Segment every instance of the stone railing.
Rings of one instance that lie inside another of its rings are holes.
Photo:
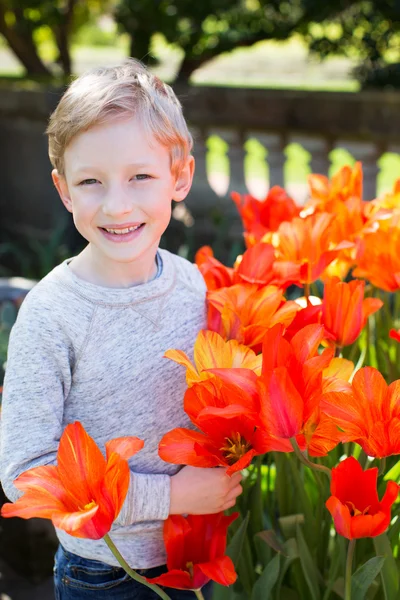
[[[258,182],[259,195],[265,193],[270,185],[285,185],[284,170],[286,159],[284,149],[293,142],[300,144],[310,155],[309,167],[311,172],[327,174],[331,164],[330,153],[339,147],[346,150],[357,160],[362,161],[364,176],[364,199],[376,198],[379,169],[378,162],[385,152],[400,154],[400,123],[397,117],[400,107],[400,94],[393,92],[342,93],[195,87],[181,94],[186,117],[192,127],[196,141],[194,154],[197,160],[197,186],[204,188],[204,182],[212,178],[206,171],[207,138],[211,135],[219,135],[228,145],[227,157],[230,165],[230,177],[220,177],[219,194],[224,195],[233,190],[241,192],[252,191],[256,188],[245,178],[244,163],[246,156],[245,144],[248,139],[257,139],[266,150],[267,156],[268,180]],[[299,186],[291,186],[300,201],[304,200],[306,182],[299,182]]]
[[[250,190],[261,198],[270,185],[287,185],[284,175],[286,157],[284,149],[293,142],[297,142],[310,153],[309,170],[318,173],[327,173],[330,165],[330,153],[336,148],[346,148],[354,158],[363,162],[364,176],[364,199],[375,198],[379,159],[386,152],[400,153],[400,94],[395,92],[373,92],[349,93],[248,89],[199,87],[175,88],[195,138],[196,173],[194,185],[187,200],[187,205],[197,224],[202,222],[216,207],[223,218],[238,219],[229,195],[231,191],[245,192]],[[34,232],[45,237],[53,230],[63,210],[51,183],[46,139],[43,134],[49,113],[55,106],[60,94],[58,90],[17,91],[0,89],[0,160],[1,177],[0,200],[1,224],[7,231]],[[245,177],[246,141],[255,138],[266,150],[265,176],[255,179]],[[210,172],[207,168],[208,138],[216,135],[225,141],[227,150],[225,158],[229,167],[221,173]],[[305,200],[305,181],[286,186],[299,202]],[[177,213],[178,218],[189,219],[182,211]]]

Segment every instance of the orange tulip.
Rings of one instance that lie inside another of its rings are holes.
[[[353,247],[353,243],[344,241],[339,244],[332,244],[331,235],[331,226],[335,216],[327,213],[320,213],[304,218],[295,218],[289,223],[282,223],[277,232],[275,245],[277,261],[274,268],[283,277],[286,272],[297,267],[297,284],[311,283],[320,277],[329,264],[338,256],[343,249]]]
[[[122,437],[106,442],[106,460],[94,441],[87,433],[78,421],[66,427],[61,437],[57,457],[57,466],[42,466],[31,469],[21,474],[15,481],[15,486],[25,494],[13,504],[9,503],[4,504],[1,511],[2,517],[12,517],[16,516],[27,519],[34,517],[51,519],[55,527],[62,529],[72,536],[83,538],[100,539],[106,535],[120,512],[128,490],[130,479],[130,472],[127,460],[143,447],[144,442],[136,437]]]
[[[249,248],[237,262],[235,266],[235,271],[236,275],[234,283],[254,283],[260,285],[275,285],[284,288],[297,281],[297,267],[289,269],[277,271],[275,267],[276,262],[275,249],[271,244],[260,242]]]
[[[168,572],[155,578],[146,578],[150,583],[178,589],[197,590],[203,587],[210,579],[222,585],[228,586],[235,582],[237,576],[231,559],[225,555],[227,532],[228,526],[237,518],[238,513],[226,516],[221,513],[206,515],[189,515],[185,517],[180,515],[170,515],[164,524],[164,541],[167,554],[167,562]]]
[[[333,278],[326,282],[324,290],[324,297],[322,307],[322,324],[324,325],[335,345],[339,347],[350,345],[357,339],[366,323],[369,316],[381,308],[383,304],[381,300],[373,298],[364,298],[365,281],[354,280],[349,283],[342,282],[337,278]]]
[[[391,508],[398,496],[399,486],[393,481],[388,481],[385,493],[381,501],[377,493],[377,484],[378,468],[368,469],[364,472],[358,461],[353,457],[348,457],[336,467],[332,469],[331,495],[325,504],[333,518],[336,531],[341,535],[351,540],[366,537],[374,537],[382,534],[389,526],[391,519]]]
[[[364,215],[367,220],[377,220],[386,218],[391,215],[395,211],[400,209],[400,179],[397,179],[393,186],[393,190],[390,192],[377,199],[364,203]]]
[[[381,458],[392,455],[400,454],[400,380],[396,380],[388,386],[380,372],[372,367],[364,367],[355,374],[352,384],[344,385],[343,391],[335,391],[324,393],[321,402],[321,409],[345,434],[347,441],[352,440],[359,444],[368,455]]]
[[[201,330],[198,335],[194,345],[194,366],[184,351],[176,350],[167,350],[164,356],[186,367],[186,378],[188,386],[215,376],[207,370],[215,368],[245,368],[253,370],[259,374],[261,370],[262,357],[258,357],[251,349],[235,340],[230,340],[226,341],[216,332],[205,330]]]
[[[363,239],[360,246],[357,257],[357,266],[353,273],[354,277],[361,277],[368,280],[377,287],[386,291],[394,292],[400,289],[400,227],[392,227],[384,230],[380,229],[373,233],[366,234]]]
[[[363,178],[361,162],[356,162],[352,169],[348,164],[341,168],[330,180],[325,175],[312,174],[308,176],[311,199],[309,203],[325,211],[331,212],[328,204],[333,201],[338,201],[343,202],[353,197],[361,200],[362,196],[362,178]]]
[[[207,297],[209,303],[208,326],[210,330],[216,331],[226,339],[235,339],[257,352],[261,351],[262,341],[267,330],[278,322],[287,325],[291,323],[300,307],[293,301],[285,301],[282,290],[274,286],[266,286],[260,289],[257,285],[245,284],[239,284],[231,287],[208,293]]]
[[[299,215],[301,208],[295,204],[293,200],[284,189],[278,186],[274,186],[269,191],[266,197],[262,202],[249,195],[241,195],[234,191],[231,196],[237,207],[242,220],[245,231],[245,237],[247,245],[251,246],[262,239],[265,234],[271,231],[276,231],[281,223],[285,221],[291,221],[294,217]]]

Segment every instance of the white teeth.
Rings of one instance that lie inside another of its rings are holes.
[[[110,229],[104,228],[107,232],[115,234],[125,234],[134,231],[140,227],[142,225],[138,225],[138,226],[126,228],[124,229]]]

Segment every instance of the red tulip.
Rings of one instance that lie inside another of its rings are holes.
[[[390,338],[395,340],[399,342],[400,342],[400,328],[399,330],[391,329],[389,332],[389,334]]]
[[[287,439],[299,436],[300,445],[311,449],[313,436],[315,435],[321,419],[319,403],[323,392],[323,370],[329,365],[334,351],[329,349],[318,355],[318,349],[324,337],[324,328],[320,325],[310,325],[301,330],[288,342],[284,337],[284,327],[278,324],[266,334],[263,344],[263,365],[262,374],[258,382],[260,392],[261,420],[267,432],[274,437]],[[319,429],[320,438],[315,453],[325,454],[340,441],[334,436],[326,439],[325,451],[321,452],[322,437]]]
[[[281,223],[285,221],[291,221],[294,217],[299,215],[301,207],[297,206],[293,200],[284,189],[278,186],[274,186],[269,191],[265,199],[260,201],[248,194],[243,196],[236,192],[232,192],[231,196],[237,207],[241,217],[245,231],[245,237],[247,245],[251,246],[262,239],[264,235],[272,231],[276,231]]]
[[[237,578],[232,561],[229,557],[225,555],[227,531],[228,527],[237,517],[238,512],[226,517],[221,513],[206,515],[190,515],[186,517],[179,515],[170,515],[164,525],[164,542],[166,547],[168,572],[157,577],[146,579],[150,583],[178,589],[198,590],[211,580],[226,586],[231,585]]]
[[[234,271],[232,268],[226,267],[214,257],[213,250],[208,246],[204,246],[198,250],[195,257],[195,262],[203,276],[209,290],[213,290],[233,285],[234,279]]]
[[[332,469],[331,496],[327,501],[326,505],[333,518],[336,531],[341,535],[349,539],[356,539],[366,537],[374,537],[380,535],[388,528],[391,518],[391,508],[398,495],[399,485],[393,481],[388,481],[385,493],[380,501],[377,492],[377,484],[378,468],[372,468],[365,471],[354,457],[349,457]]]
[[[57,466],[42,466],[31,469],[21,474],[15,481],[15,486],[25,494],[14,503],[6,503],[2,508],[1,513],[3,517],[12,517],[16,516],[27,519],[34,517],[51,519],[54,525],[75,537],[97,539],[104,537],[108,532],[121,509],[127,493],[130,481],[130,472],[127,459],[137,453],[144,445],[143,441],[135,437],[123,437],[106,442],[106,460],[94,441],[87,433],[78,421],[66,427],[61,437],[57,457]]]
[[[199,412],[193,422],[202,431],[195,431],[183,428],[176,428],[164,435],[159,444],[159,456],[166,462],[202,467],[227,466],[227,475],[231,475],[235,472],[247,468],[254,456],[259,455],[271,450],[280,449],[287,452],[288,444],[282,447],[282,443],[271,439],[260,426],[258,414],[238,404],[230,404],[223,407],[208,406]]]

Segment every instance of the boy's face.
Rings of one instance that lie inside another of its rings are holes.
[[[122,120],[115,120],[91,128],[72,139],[65,151],[65,176],[60,176],[53,170],[53,179],[64,205],[72,213],[76,228],[89,243],[97,264],[112,268],[114,263],[146,263],[153,260],[161,237],[171,219],[171,200],[182,201],[186,196],[192,183],[194,160],[190,158],[177,179],[171,174],[169,150],[144,130],[139,119],[130,118]],[[128,228],[127,233],[120,233]]]

